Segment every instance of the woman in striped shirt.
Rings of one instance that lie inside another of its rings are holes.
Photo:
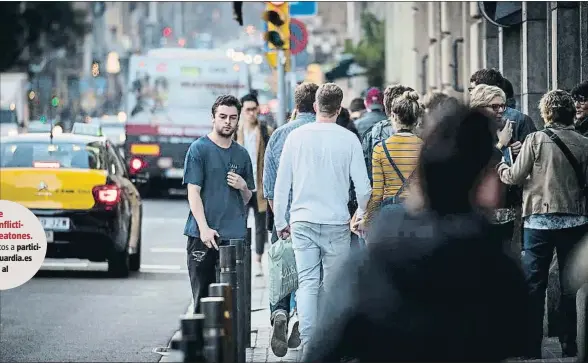
[[[367,227],[380,208],[389,205],[400,204],[404,198],[406,189],[413,173],[416,168],[422,141],[414,132],[423,113],[423,109],[417,91],[407,91],[392,101],[390,107],[391,121],[396,132],[382,143],[378,143],[373,149],[372,160],[372,171],[373,179],[372,194],[367,209],[364,223]]]

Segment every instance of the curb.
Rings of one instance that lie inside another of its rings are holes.
[[[169,356],[169,352],[165,351],[163,352],[156,352],[156,353],[161,355],[161,357],[158,362],[167,363],[176,362],[175,358]],[[180,336],[181,336],[181,329],[178,329],[172,336],[168,341],[167,345],[164,349],[169,349],[172,341]],[[192,313],[194,309],[194,300],[192,299],[186,311],[185,315]]]

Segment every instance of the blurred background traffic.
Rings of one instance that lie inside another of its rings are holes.
[[[27,132],[69,132],[75,122],[93,123],[102,127],[102,134],[125,152],[125,162],[132,171],[148,171],[152,186],[164,180],[165,187],[180,185],[184,154],[189,143],[210,131],[209,108],[218,94],[227,93],[240,97],[253,91],[260,102],[259,119],[274,127],[285,123],[293,107],[293,88],[300,82],[336,82],[344,91],[344,106],[359,97],[363,98],[368,87],[384,88],[388,84],[408,84],[422,95],[435,90],[467,101],[470,74],[482,68],[497,68],[512,82],[515,106],[542,126],[537,107],[539,97],[550,88],[571,89],[588,74],[586,3],[559,2],[544,6],[534,6],[519,2],[257,2],[6,2],[1,5],[0,19],[3,50],[0,55],[0,131],[2,137]],[[277,47],[267,32],[275,29],[285,45]],[[278,19],[268,19],[267,10],[277,10]],[[284,67],[278,67],[278,58],[282,60]]]

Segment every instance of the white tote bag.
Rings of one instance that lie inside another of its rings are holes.
[[[294,251],[292,246],[291,237],[285,240],[281,239],[272,244],[268,252],[269,272],[269,301],[274,306],[278,301],[297,290],[298,286],[298,278]]]

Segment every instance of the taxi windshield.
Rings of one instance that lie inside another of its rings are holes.
[[[2,168],[26,168],[35,167],[38,165],[51,165],[51,167],[81,169],[92,169],[105,170],[105,165],[104,154],[102,151],[102,145],[96,142],[86,143],[64,142],[3,142],[1,146],[1,151],[0,164]]]

